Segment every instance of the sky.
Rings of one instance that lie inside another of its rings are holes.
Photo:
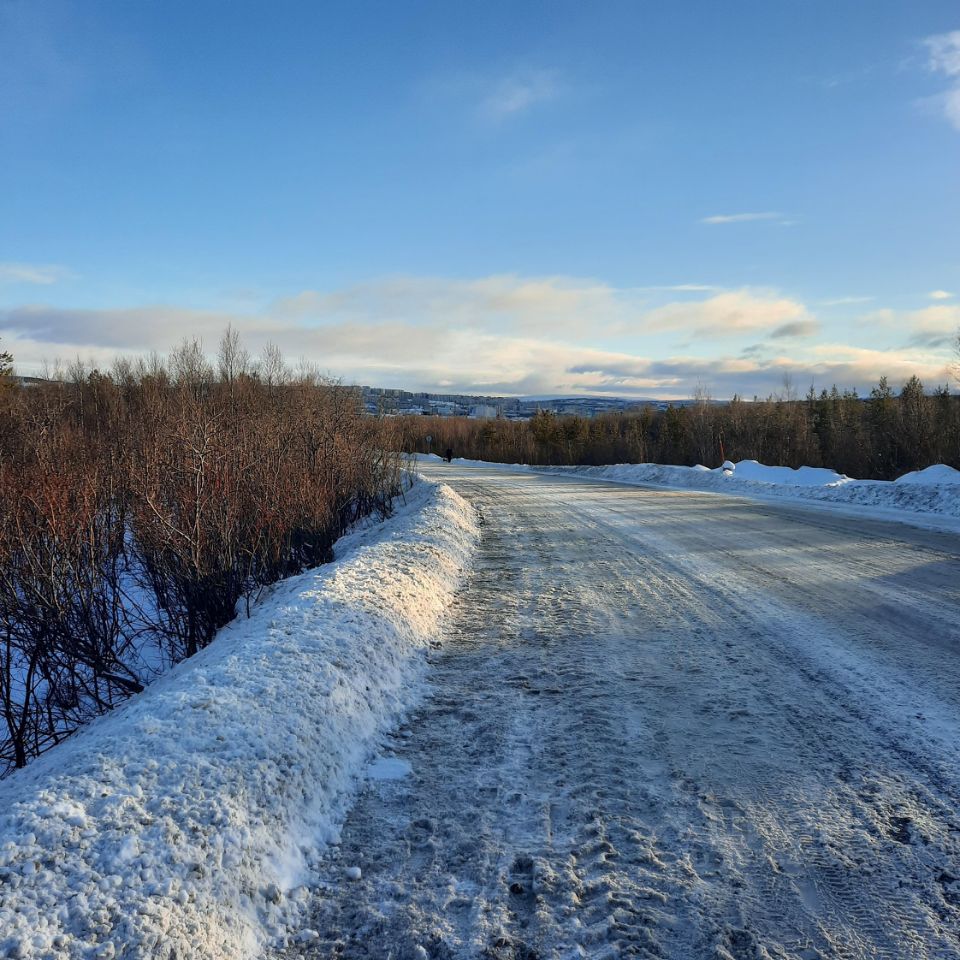
[[[0,348],[12,350],[20,373],[39,373],[44,361],[82,359],[106,368],[115,356],[169,351],[185,338],[199,338],[210,354],[230,323],[255,355],[269,342],[347,382],[419,390],[497,394],[688,398],[699,385],[717,399],[837,386],[866,390],[883,374],[896,386],[915,373],[930,387],[947,382],[952,339],[960,325],[960,7],[955,0],[743,0],[476,2],[258,0],[0,0]]]

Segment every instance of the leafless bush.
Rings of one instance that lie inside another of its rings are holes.
[[[119,360],[108,375],[73,363],[60,382],[11,391],[0,403],[0,699],[6,726],[0,738],[0,769],[22,766],[85,722],[140,689],[154,673],[206,646],[220,627],[249,605],[266,584],[329,559],[334,542],[349,524],[370,513],[386,514],[404,479],[395,425],[364,415],[358,392],[301,369],[293,379],[277,350],[269,347],[260,365],[253,364],[233,330],[226,331],[214,370],[197,341],[180,344],[166,365],[155,356],[134,362]]]

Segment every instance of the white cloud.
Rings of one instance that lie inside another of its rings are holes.
[[[750,212],[708,216],[701,219],[701,223],[712,225],[717,225],[744,222],[774,220],[783,218],[783,214],[775,211],[765,211],[761,212]],[[795,221],[783,221],[792,223]]]
[[[688,283],[684,284],[660,285],[646,286],[634,288],[639,291],[695,292],[713,292],[721,289],[715,285]]]
[[[931,70],[953,77],[960,77],[960,29],[926,38],[924,42],[928,49],[929,59],[928,64]]]
[[[843,344],[830,344],[811,350],[803,356],[775,356],[763,358],[750,356],[706,358],[687,356],[676,356],[656,361],[639,358],[594,357],[574,368],[572,372],[591,380],[595,392],[638,394],[645,392],[660,397],[689,397],[698,383],[707,384],[716,398],[728,398],[733,395],[764,397],[781,393],[786,377],[802,391],[812,384],[818,389],[835,385],[842,388],[855,387],[863,394],[885,374],[893,384],[901,383],[916,373],[928,385],[944,381],[947,375],[945,359],[928,351],[883,351],[858,348]]]
[[[939,95],[934,99],[950,123],[960,131],[960,29],[926,38],[924,42],[928,51],[928,69],[949,78],[953,81],[953,86]]]
[[[915,374],[930,386],[948,380],[947,359],[938,352],[920,348],[881,350],[852,346],[848,344],[822,344],[810,349],[812,363],[802,364],[821,374],[816,379],[822,385],[827,377],[839,386],[849,384],[868,386],[876,383],[881,376],[886,376],[894,384],[902,383]]]
[[[950,91],[945,92],[942,96],[942,104],[944,113],[951,124],[960,131],[960,85],[958,87]]]
[[[902,334],[908,347],[915,347],[919,346],[936,349],[949,348],[955,341],[960,325],[960,305],[940,302],[918,310],[908,311],[899,311],[886,308],[870,312],[860,319],[861,325],[868,330],[880,328]]]
[[[561,88],[556,71],[529,69],[503,78],[496,83],[491,91],[485,96],[480,105],[481,116],[497,121],[525,113],[534,106],[556,99]]]
[[[960,325],[960,305],[939,304],[908,313],[903,320],[910,335],[909,340],[910,345],[933,347],[943,347],[951,345],[955,341]]]
[[[803,303],[763,291],[742,290],[727,291],[699,301],[670,303],[652,310],[643,318],[643,328],[653,331],[676,331],[702,337],[725,337],[743,333],[777,329],[786,324],[812,321]]]
[[[0,262],[0,283],[40,285],[51,285],[72,275],[70,271],[63,267],[55,265],[43,265],[18,262]]]
[[[872,296],[846,296],[820,301],[820,304],[824,306],[834,306],[865,303],[873,301],[876,298]]]
[[[939,301],[951,299],[955,296],[954,293],[940,289],[931,291],[928,295],[929,299]]]
[[[347,381],[416,389],[513,394],[590,393],[674,397],[690,396],[698,381],[709,384],[714,396],[769,394],[780,390],[785,372],[798,384],[868,387],[884,372],[894,381],[914,373],[930,383],[941,382],[950,349],[944,340],[960,320],[960,306],[939,303],[908,315],[878,310],[875,321],[903,334],[904,347],[883,351],[836,343],[825,347],[809,340],[820,328],[804,303],[769,290],[753,288],[719,291],[683,290],[684,298],[654,305],[637,291],[579,278],[497,275],[471,279],[392,277],[331,291],[307,291],[249,312],[217,312],[158,306],[111,310],[72,310],[38,305],[0,309],[0,331],[24,373],[36,370],[41,360],[81,356],[104,366],[118,353],[166,352],[184,337],[200,337],[211,355],[226,324],[233,323],[254,355],[272,340],[292,359],[303,357]],[[714,349],[725,338],[735,339],[727,348]],[[743,350],[745,336],[755,343]]]
[[[306,291],[278,301],[269,309],[275,316],[321,323],[333,321],[368,322],[378,319],[400,320],[411,323],[433,323],[479,329],[574,336],[595,335],[598,330],[616,330],[639,310],[640,304],[631,293],[591,279],[564,277],[521,277],[509,273],[474,279],[398,276],[372,280],[333,292]]]
[[[370,281],[331,293],[308,291],[276,302],[271,308],[272,315],[316,323],[343,322],[370,322],[377,319],[466,327],[489,332],[547,335],[577,341],[650,332],[674,333],[681,337],[728,337],[746,332],[771,331],[788,323],[812,320],[803,304],[763,289],[720,290],[712,286],[693,284],[617,288],[592,279],[564,277],[523,277],[505,274],[469,280],[401,276]],[[651,307],[645,294],[652,292],[714,293],[706,298],[677,300]]]

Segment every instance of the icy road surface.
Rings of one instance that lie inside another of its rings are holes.
[[[575,957],[738,958],[916,958],[960,956],[960,544],[957,537],[808,508],[485,469],[429,466],[482,511],[485,531],[475,570],[452,613],[445,643],[433,653],[430,695],[383,753],[396,776],[372,775],[343,828],[342,844],[326,855],[299,942],[282,956],[372,958],[556,958]],[[345,879],[355,865],[363,878]]]

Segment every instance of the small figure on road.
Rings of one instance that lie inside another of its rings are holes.
[[[445,460],[449,463],[451,463],[453,458],[453,452],[452,448],[447,448],[445,455]]]

